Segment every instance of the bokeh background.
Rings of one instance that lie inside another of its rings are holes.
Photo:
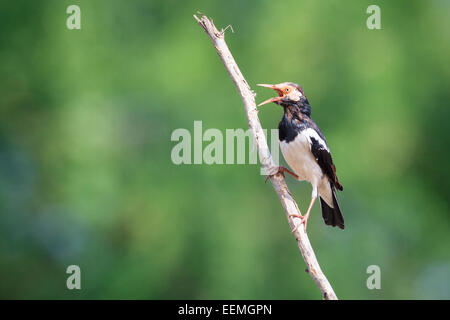
[[[301,83],[313,107],[313,117],[328,139],[344,190],[339,196],[346,223],[345,232],[323,225],[319,204],[314,207],[307,230],[322,268],[341,299],[450,299],[449,122],[450,76],[450,2],[442,0],[424,1],[240,1],[86,1],[66,0],[26,1],[1,1],[0,7],[0,298],[109,299],[320,299],[320,293],[308,274],[273,188],[259,173],[260,165],[173,165],[171,133],[179,127],[193,131],[193,120],[203,120],[203,129],[248,128],[241,100],[205,33],[191,17],[197,10],[212,16],[218,28],[232,24],[235,33],[227,32],[227,42],[249,83],[257,93],[257,102],[272,96],[271,92],[254,84],[293,81]],[[311,189],[308,183],[298,183],[287,177],[289,187],[303,212],[309,202]],[[266,105],[259,114],[264,129],[276,128],[282,114],[276,105]],[[66,8],[73,3],[81,6],[81,30],[66,29]],[[81,290],[66,289],[66,267],[72,264],[81,266]],[[371,4],[380,5],[382,30],[368,30],[366,8]],[[367,290],[367,266],[378,265],[381,269],[381,290]]]

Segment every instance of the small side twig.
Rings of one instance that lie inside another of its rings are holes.
[[[254,93],[243,76],[232,55],[224,39],[226,29],[219,32],[211,20],[204,15],[199,19],[195,14],[194,17],[210,38],[216,50],[238,91],[241,96],[247,116],[249,127],[255,140],[258,151],[261,164],[268,174],[277,173],[277,167],[272,158],[257,113]],[[302,221],[294,216],[301,213],[287,186],[284,178],[282,174],[277,174],[270,177],[270,179],[288,218],[291,230],[295,230],[294,233],[299,248],[308,269],[306,270],[311,276],[317,285],[325,300],[337,300],[337,297],[319,265],[305,230],[302,225],[298,226]]]

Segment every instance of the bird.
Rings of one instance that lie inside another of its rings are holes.
[[[302,87],[294,82],[285,82],[277,84],[258,84],[258,86],[269,88],[277,92],[278,96],[266,100],[259,104],[258,107],[270,103],[274,103],[284,108],[284,113],[278,127],[280,148],[284,158],[293,172],[281,165],[275,174],[287,172],[299,181],[308,181],[312,186],[311,202],[305,215],[290,215],[300,218],[306,231],[307,222],[312,208],[317,198],[320,198],[323,219],[326,225],[344,229],[344,219],[339,206],[336,195],[336,189],[343,192],[343,187],[339,181],[336,172],[336,168],[333,162],[329,147],[324,136],[317,125],[311,118],[311,107]]]

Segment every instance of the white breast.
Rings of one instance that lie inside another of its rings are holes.
[[[317,163],[310,149],[310,143],[306,135],[302,133],[298,134],[294,140],[287,143],[284,141],[280,142],[280,148],[287,163],[299,177],[299,180],[305,180],[310,182],[313,186],[317,186],[321,181],[323,175],[320,167]]]

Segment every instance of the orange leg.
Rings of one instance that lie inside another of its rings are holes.
[[[293,176],[296,179],[300,178],[293,172],[283,166],[280,166],[279,165],[278,170],[275,174],[271,175],[267,175],[265,182],[272,176],[273,176],[277,174],[282,174],[284,178],[285,177],[284,172],[286,172]]]
[[[305,215],[303,219],[303,222],[305,227],[305,231],[306,231],[307,223],[310,213],[311,210],[317,198],[318,197],[313,197],[311,200],[311,202],[306,214]]]
[[[310,203],[309,207],[305,216],[291,215],[289,216],[293,216],[302,219],[301,224],[304,224],[305,231],[306,231],[308,219],[310,214],[310,212],[317,198],[313,196]],[[297,229],[299,225],[298,226],[291,232],[295,232]]]

